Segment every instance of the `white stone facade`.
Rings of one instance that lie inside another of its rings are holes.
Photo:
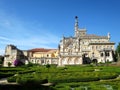
[[[102,63],[109,61],[109,62],[113,61],[114,45],[115,43],[114,42],[110,42],[110,36],[109,32],[108,35],[104,36],[99,36],[91,34],[87,34],[87,30],[86,29],[82,29],[78,27],[78,17],[75,17],[75,35],[72,37],[64,37],[64,35],[61,41],[60,40],[59,49],[59,58],[58,65],[69,65],[84,64],[89,63],[93,61],[95,61],[99,63],[100,62],[104,62]]]

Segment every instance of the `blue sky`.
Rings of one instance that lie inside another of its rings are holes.
[[[79,26],[80,28],[84,28],[84,26],[87,30],[88,34],[94,34],[106,36],[109,31],[111,35],[111,41],[114,41],[117,45],[120,40],[120,11],[120,0],[0,0],[0,54],[4,54],[4,50],[7,44],[13,44],[17,46],[20,49],[26,50],[34,48],[57,48],[59,43],[62,36],[73,36],[74,34],[74,17],[77,15],[79,18]]]

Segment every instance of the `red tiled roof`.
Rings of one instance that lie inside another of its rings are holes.
[[[32,52],[47,52],[51,50],[55,50],[56,49],[51,49],[39,48],[35,48],[27,51]]]

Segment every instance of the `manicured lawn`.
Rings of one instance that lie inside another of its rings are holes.
[[[85,88],[88,90],[109,90],[109,88],[112,88],[114,90],[119,90],[120,88],[120,81],[119,77],[120,73],[120,67],[112,66],[95,66],[87,65],[83,66],[77,65],[78,66],[73,66],[57,67],[53,65],[48,68],[45,66],[34,65],[32,66],[14,67],[12,68],[0,68],[0,78],[8,77],[8,82],[15,82],[21,85],[39,85],[44,83],[48,83],[48,82],[56,84],[53,86],[48,87],[52,90],[69,90],[72,88],[74,88],[76,90],[85,90]]]

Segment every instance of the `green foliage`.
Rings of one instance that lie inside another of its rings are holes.
[[[116,50],[117,58],[120,58],[120,42],[117,46]]]
[[[119,74],[113,73],[115,74],[111,73],[109,75],[105,75],[101,76],[100,77],[101,80],[114,79],[119,76],[117,75]]]
[[[29,67],[34,66],[34,64],[30,62],[25,66]]]
[[[14,73],[10,72],[0,72],[0,78],[4,78],[9,77],[14,75]]]
[[[97,85],[92,83],[91,85],[90,83],[90,89],[93,90],[108,90],[102,85]]]
[[[119,75],[115,73],[103,72],[91,72],[93,73],[89,72],[75,72],[73,73],[57,73],[55,74],[57,75],[51,76],[55,78],[51,78],[50,81],[50,82],[57,83],[61,83],[65,82],[63,83],[68,82],[66,83],[71,82],[84,82],[97,81],[101,79],[107,80],[108,79],[113,79],[117,77]]]
[[[47,68],[49,69],[50,68],[50,64],[47,64],[46,67]]]
[[[9,82],[16,82],[17,76],[10,76],[12,77],[8,77],[7,80]]]
[[[9,77],[8,80],[8,82],[16,82],[20,84],[21,85],[30,85],[28,86],[36,85],[40,85],[40,84],[48,82],[55,83],[56,85],[51,87],[52,89],[53,90],[70,90],[70,88],[74,88],[76,90],[84,90],[82,86],[87,86],[88,90],[100,90],[96,88],[98,87],[102,89],[101,90],[106,90],[104,86],[105,85],[107,84],[112,85],[113,88],[118,88],[114,90],[119,90],[120,87],[118,87],[120,84],[120,78],[116,79],[120,73],[120,67],[106,66],[88,66],[90,65],[84,66],[77,66],[79,65],[73,66],[59,67],[53,66],[55,65],[50,65],[49,71],[48,73],[48,68],[45,67],[47,66],[43,66],[37,65],[38,66],[33,65],[33,66],[18,67],[0,68],[0,76],[3,77]],[[16,74],[17,74],[17,76],[13,76]],[[108,82],[106,81],[109,80]],[[97,70],[99,71],[96,71]],[[11,76],[13,77],[10,77]]]
[[[4,58],[3,56],[0,56],[0,64],[3,64]]]
[[[25,74],[23,75],[21,77],[21,75],[17,77],[16,82],[23,85],[39,85],[43,83],[47,83],[48,82],[47,79],[43,78],[45,77],[40,77],[40,78],[33,75],[34,74],[29,75],[31,74]]]
[[[8,62],[8,67],[9,67],[13,64],[11,62]]]
[[[23,70],[25,71],[20,71],[17,73],[22,74],[31,73],[35,71],[33,70]]]

